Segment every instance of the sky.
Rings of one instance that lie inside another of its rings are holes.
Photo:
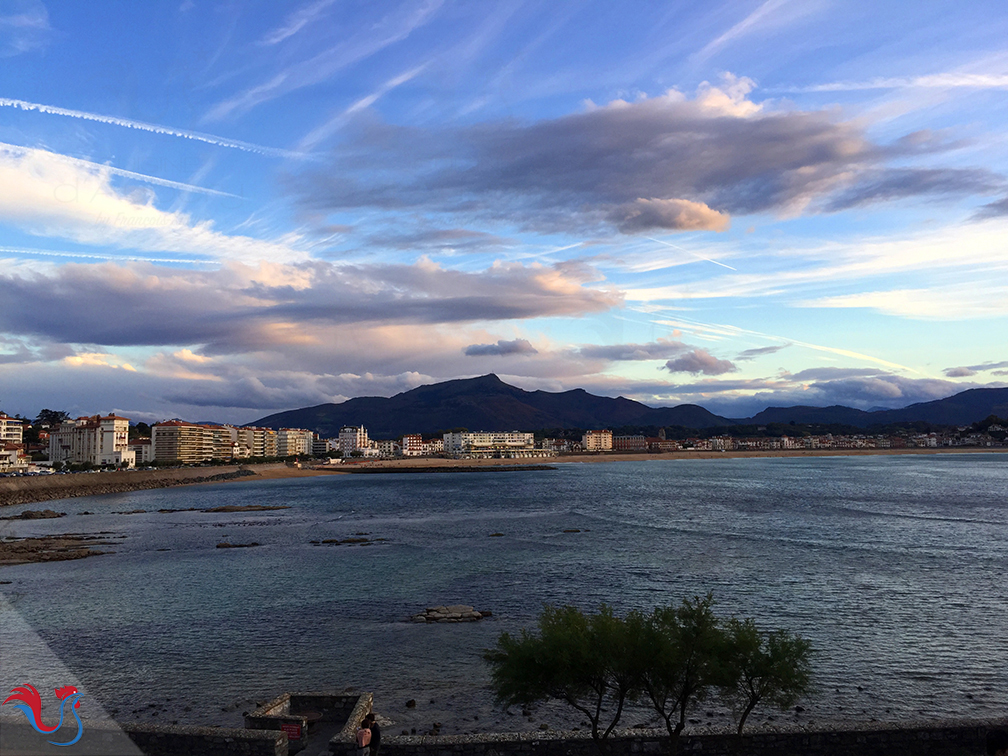
[[[767,0],[697,3],[356,1],[75,3],[0,0],[0,409],[33,417],[44,407],[77,415],[113,412],[147,423],[168,418],[246,423],[273,412],[363,396],[389,396],[419,385],[492,373],[526,390],[580,389],[660,406],[695,403],[727,417],[746,417],[768,406],[841,404],[864,409],[898,407],[1008,382],[1008,14],[1003,2]]]

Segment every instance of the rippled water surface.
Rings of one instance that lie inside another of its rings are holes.
[[[290,690],[359,688],[376,691],[376,701],[454,697],[461,716],[490,710],[486,670],[478,655],[503,631],[530,625],[544,602],[648,608],[712,590],[721,613],[743,615],[803,633],[815,644],[818,696],[808,704],[809,716],[826,720],[1004,716],[1008,698],[1008,455],[989,454],[853,458],[683,460],[559,466],[555,471],[466,474],[349,475],[189,487],[63,501],[50,505],[71,515],[57,520],[4,523],[4,534],[112,531],[125,536],[110,555],[71,562],[0,568],[8,601],[107,707],[127,712],[146,701],[172,699],[161,716],[193,722],[236,723],[239,712],[222,713],[220,706]],[[468,625],[428,626],[403,622],[410,614],[437,603],[465,603],[492,610],[494,619]],[[229,504],[285,504],[291,509],[250,513],[156,512],[160,508],[209,507]],[[371,545],[313,545],[310,541],[358,535],[388,539]],[[216,549],[224,541],[263,544],[247,549]]]

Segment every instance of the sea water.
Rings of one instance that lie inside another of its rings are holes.
[[[556,471],[345,475],[185,487],[67,500],[44,505],[69,514],[62,519],[3,523],[1,536],[71,532],[116,534],[112,554],[75,561],[0,568],[6,601],[106,707],[122,719],[239,725],[241,711],[286,690],[374,690],[377,710],[394,713],[395,727],[447,719],[444,733],[501,727],[481,653],[503,632],[532,626],[543,604],[572,604],[590,611],[605,602],[619,611],[673,603],[712,591],[718,614],[752,617],[762,626],[796,631],[813,642],[816,691],[793,721],[836,722],[1003,716],[1008,707],[1008,455],[960,455],[723,459],[557,465]],[[428,606],[455,602],[493,611],[493,618],[470,624],[420,625],[406,620]],[[160,510],[253,504],[287,506],[281,510],[235,513]],[[220,542],[261,544],[250,548],[216,549]],[[368,544],[311,543],[365,537]],[[405,710],[406,698],[419,701],[418,709]],[[714,713],[696,714],[705,724]]]

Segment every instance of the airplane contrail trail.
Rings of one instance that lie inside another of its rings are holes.
[[[650,237],[644,237],[651,241],[681,250],[695,257],[700,260],[706,261],[737,272],[736,268],[709,258],[700,255],[692,251],[671,243]]]
[[[159,134],[174,136],[270,157],[304,159],[308,157],[306,153],[269,147],[239,140],[230,139],[214,135],[124,118],[64,108],[9,98],[0,98],[0,107],[9,107],[49,114],[81,119]]]
[[[0,142],[0,152],[6,152],[21,156],[26,156],[32,154],[40,154],[49,159],[98,171],[102,171],[143,182],[175,189],[182,191],[234,198],[240,198],[236,195],[231,193],[135,172],[44,150]]]

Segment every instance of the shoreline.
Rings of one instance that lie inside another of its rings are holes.
[[[435,457],[365,461],[342,465],[295,468],[282,463],[269,463],[261,465],[229,465],[217,467],[200,467],[0,478],[0,507],[60,500],[79,497],[164,488],[182,485],[197,485],[238,481],[256,481],[337,475],[392,473],[526,472],[557,469],[556,465],[624,462],[704,460],[757,458],[798,458],[1008,453],[1006,447],[942,447],[937,448],[885,449],[846,449],[727,451],[681,451],[661,453],[618,452],[588,453],[548,457],[505,459],[451,459]]]

